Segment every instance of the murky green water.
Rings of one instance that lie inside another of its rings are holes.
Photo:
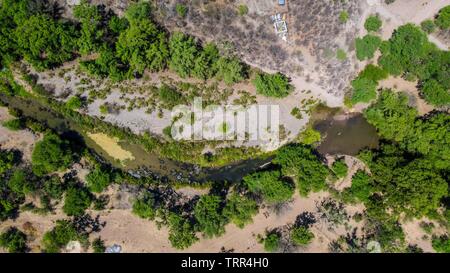
[[[322,116],[314,121],[313,128],[321,133],[323,139],[318,148],[319,153],[332,155],[336,154],[357,155],[360,150],[367,148],[377,148],[379,143],[379,138],[376,129],[366,121],[362,114],[350,114],[344,115],[336,113],[332,113],[334,114]]]
[[[219,168],[203,168],[190,164],[181,163],[171,160],[161,158],[157,155],[146,151],[140,145],[123,141],[119,143],[123,148],[131,152],[136,159],[128,162],[125,166],[108,155],[105,151],[86,135],[86,132],[76,123],[53,111],[48,107],[35,100],[18,97],[12,97],[0,94],[0,99],[14,108],[20,109],[24,116],[30,117],[40,122],[44,122],[52,129],[74,141],[79,141],[94,151],[109,163],[114,166],[130,172],[137,176],[147,176],[184,182],[195,181],[238,181],[247,174],[256,170],[261,166],[271,161],[271,158],[257,158],[240,162],[227,166]]]

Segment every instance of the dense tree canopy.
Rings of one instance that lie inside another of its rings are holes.
[[[221,201],[220,197],[212,195],[203,195],[197,203],[195,207],[194,214],[198,224],[199,228],[205,236],[210,238],[216,236],[222,235],[225,231],[224,227],[227,222],[226,217],[222,215],[222,208]]]
[[[64,202],[63,211],[69,216],[78,216],[83,215],[86,209],[89,208],[93,200],[92,194],[84,187],[70,187],[66,192]]]
[[[318,157],[309,146],[293,144],[282,147],[282,148],[278,151],[276,158],[272,162],[281,166],[281,171],[284,176],[292,177],[297,183],[301,195],[307,196],[309,192],[317,192],[326,188],[326,179],[329,173],[328,168],[322,163]]]
[[[259,194],[263,197],[263,199],[269,203],[279,203],[284,202],[290,199],[294,192],[294,186],[290,182],[285,180],[281,178],[281,173],[278,171],[265,171],[261,172],[258,172],[244,177],[243,181],[250,191],[254,193]]]
[[[247,224],[252,223],[252,217],[258,212],[258,208],[257,203],[253,200],[239,195],[235,193],[230,196],[227,200],[226,204],[224,208],[223,213],[230,221],[240,228],[242,228]]]
[[[381,38],[377,36],[371,35],[367,35],[362,38],[357,38],[355,42],[356,44],[356,55],[358,59],[358,60],[362,61],[366,59],[370,59],[373,58],[376,51],[380,46],[382,42]]]
[[[26,252],[28,248],[27,247],[27,238],[26,234],[14,227],[11,227],[1,234],[0,235],[0,246],[3,247],[9,251],[7,252],[14,253],[19,253]]]

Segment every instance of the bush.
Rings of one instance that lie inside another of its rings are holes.
[[[321,135],[319,131],[313,130],[315,129],[308,127],[310,128],[305,129],[300,135],[301,142],[304,144],[309,145],[316,143],[321,141]]]
[[[347,55],[345,51],[342,49],[338,49],[336,53],[336,58],[341,61],[345,61],[347,59]]]
[[[100,193],[101,192],[108,187],[112,180],[111,174],[109,170],[105,170],[99,167],[97,167],[89,173],[86,177],[86,180],[89,190],[96,193]]]
[[[55,253],[59,252],[61,248],[65,247],[70,241],[76,240],[80,237],[72,223],[66,220],[57,220],[56,225],[51,231],[45,233],[43,237],[42,244],[43,244],[44,252],[51,253]]]
[[[240,228],[244,228],[246,224],[252,223],[252,217],[257,214],[258,210],[257,203],[253,200],[247,198],[234,193],[228,199],[225,207],[223,211],[224,216],[231,220],[234,224]]]
[[[346,191],[345,192],[349,194],[352,199],[356,199],[361,202],[366,203],[369,201],[369,197],[371,196],[374,191],[373,184],[373,180],[368,174],[361,170],[359,170],[353,175],[352,179],[352,183],[350,188],[346,189]]]
[[[434,32],[436,28],[436,25],[433,20],[426,20],[422,22],[421,25],[422,30],[427,33],[430,34]]]
[[[345,162],[344,158],[339,158],[341,159],[337,159],[332,165],[332,170],[338,178],[342,178],[347,176],[348,168],[347,164]]]
[[[351,84],[353,89],[351,100],[351,102],[353,105],[360,102],[365,103],[367,103],[376,98],[377,94],[376,92],[377,84],[376,82],[366,78],[359,77],[354,80],[353,80]]]
[[[183,249],[187,248],[196,242],[198,239],[195,234],[194,228],[188,220],[174,213],[170,213],[168,218],[169,230],[169,240],[172,246],[178,249]]]
[[[450,28],[450,5],[449,5],[440,10],[437,17],[435,22],[437,26],[438,26],[442,29],[446,29]]]
[[[239,5],[238,8],[238,12],[240,16],[243,16],[247,14],[249,10],[247,6],[245,5]]]
[[[355,43],[356,49],[356,55],[358,60],[362,61],[367,59],[371,59],[373,58],[376,51],[380,46],[382,42],[381,38],[377,36],[371,35],[367,35],[362,38],[357,38]]]
[[[382,26],[382,22],[378,16],[371,16],[367,18],[364,25],[367,31],[371,31],[375,32],[379,30],[380,30],[381,26]]]
[[[339,15],[339,19],[342,23],[346,23],[348,20],[349,19],[349,15],[347,11],[341,11]]]
[[[288,96],[293,89],[293,86],[289,84],[289,79],[284,75],[280,73],[272,74],[259,73],[256,77],[253,82],[255,86],[258,93],[268,97],[272,97],[281,98]]]
[[[61,199],[65,189],[65,187],[63,183],[60,178],[56,175],[44,178],[43,186],[42,189],[46,195],[47,194],[50,198],[55,199]]]
[[[178,3],[176,5],[176,11],[178,15],[178,16],[183,17],[185,17],[187,13],[188,10],[186,6],[182,4]]]
[[[76,96],[74,96],[70,98],[66,103],[67,108],[74,110],[81,108],[83,106],[83,102],[80,97]]]
[[[27,251],[28,250],[27,243],[27,236],[21,231],[14,227],[9,227],[5,232],[0,235],[0,246],[8,250],[8,252],[13,253],[23,253]]]
[[[156,214],[156,204],[154,196],[150,193],[145,193],[142,197],[135,200],[133,204],[132,212],[136,215],[140,217],[140,218],[153,220],[155,218]]]
[[[300,227],[296,227],[291,230],[291,238],[295,245],[299,245],[301,246],[308,245],[312,240],[315,236],[314,235],[311,231],[309,231],[307,227],[302,227],[304,226]]]
[[[159,89],[159,97],[162,102],[169,108],[172,108],[182,103],[183,103],[183,96],[178,92],[174,89],[165,84],[163,84]]]
[[[8,182],[8,185],[10,189],[14,192],[18,194],[23,194],[25,195],[34,192],[37,188],[35,181],[34,181],[28,177],[26,173],[22,170],[15,170]]]
[[[32,154],[32,162],[33,172],[37,175],[43,175],[48,173],[66,169],[70,166],[74,159],[68,142],[61,139],[55,134],[50,133],[45,135],[43,140],[36,143],[35,147]]]
[[[276,233],[274,233],[267,235],[267,236],[264,240],[264,249],[268,252],[276,252],[280,247],[280,243],[281,239],[280,235]]]
[[[3,122],[2,125],[6,128],[12,131],[16,131],[25,129],[25,125],[24,121],[20,118],[15,118],[17,119],[13,119]]]
[[[93,252],[96,253],[104,253],[106,249],[104,242],[100,237],[97,237],[92,243]]]
[[[14,159],[14,154],[12,151],[8,151],[0,149],[0,175],[11,169],[13,167]]]
[[[433,238],[432,242],[432,246],[435,251],[439,253],[450,253],[450,240],[449,238],[445,236],[440,236],[442,237]]]
[[[63,212],[69,216],[78,216],[83,215],[86,209],[90,207],[93,198],[90,192],[86,188],[80,187],[72,187],[67,190],[65,197],[63,208]]]
[[[221,57],[216,63],[214,69],[217,70],[217,76],[221,79],[227,84],[229,85],[240,82],[244,79],[246,71],[244,66],[238,59],[234,58],[227,58]]]

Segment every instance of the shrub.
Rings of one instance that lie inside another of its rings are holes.
[[[238,8],[238,12],[240,16],[243,16],[247,14],[249,10],[247,6],[245,5],[239,5]]]
[[[86,180],[89,190],[93,192],[98,193],[102,192],[104,189],[108,187],[111,182],[112,179],[111,174],[108,170],[105,170],[99,167],[97,167],[89,173],[86,177]]]
[[[309,231],[307,227],[302,227],[304,226],[300,227],[296,227],[291,230],[291,238],[295,245],[298,245],[302,246],[307,245],[311,242],[314,237],[314,234],[310,231]]]
[[[21,253],[26,252],[28,248],[27,245],[27,236],[21,231],[14,227],[9,227],[5,232],[0,235],[0,246],[8,250],[8,252],[13,253]]]
[[[341,11],[339,15],[339,19],[342,23],[346,23],[348,20],[349,19],[349,15],[347,11]]]
[[[32,160],[33,172],[38,175],[42,175],[48,173],[66,169],[73,161],[73,155],[68,142],[63,140],[56,135],[51,133],[45,135],[43,140],[36,143],[35,147],[32,154]]]
[[[359,77],[354,80],[353,80],[351,84],[353,89],[353,91],[351,99],[352,104],[355,104],[360,102],[367,103],[376,98],[377,94],[376,92],[377,84],[375,81],[365,78]]]
[[[432,239],[432,246],[435,251],[439,253],[450,253],[450,240],[449,238],[445,236],[440,236],[442,237],[436,237]]]
[[[436,28],[436,25],[434,21],[432,20],[426,20],[422,22],[421,25],[422,30],[427,33],[430,34],[434,32]]]
[[[24,121],[20,118],[15,118],[17,119],[13,119],[3,122],[2,125],[8,129],[12,131],[22,130],[25,129],[25,125]]]
[[[50,231],[45,233],[43,237],[42,243],[43,245],[44,251],[50,253],[54,253],[59,252],[61,248],[65,247],[70,241],[79,239],[79,235],[76,230],[74,226],[70,221],[64,220],[57,220],[55,227]]]
[[[104,253],[106,249],[104,242],[99,236],[98,238],[94,239],[94,241],[92,243],[93,252],[96,253]]]
[[[431,80],[426,81],[423,85],[421,89],[421,93],[426,101],[438,107],[450,105],[450,90],[447,90],[435,80],[431,78]]]
[[[275,252],[280,248],[280,244],[281,238],[279,234],[276,233],[272,233],[268,235],[267,236],[264,240],[264,249],[268,252]]]
[[[316,143],[321,141],[321,135],[319,131],[313,130],[315,129],[308,127],[310,128],[305,129],[300,135],[301,142],[304,144],[309,145]]]
[[[347,55],[345,51],[342,49],[338,49],[336,53],[336,58],[341,61],[345,61],[347,59]]]
[[[185,17],[187,13],[188,10],[186,6],[182,4],[178,3],[176,5],[176,11],[178,15],[178,16],[183,17]]]
[[[442,29],[446,29],[450,28],[450,5],[449,5],[440,10],[437,17],[435,22],[437,26],[438,26]]]
[[[93,198],[90,192],[86,188],[80,187],[72,187],[67,190],[65,197],[63,208],[63,212],[69,216],[78,216],[83,215],[86,209],[90,207]]]
[[[153,220],[155,218],[156,214],[156,204],[154,196],[150,193],[146,193],[141,197],[135,200],[133,204],[132,212],[136,215],[140,217],[140,218]]]
[[[355,43],[356,49],[356,55],[358,60],[362,61],[366,59],[370,59],[373,58],[376,51],[380,46],[382,42],[381,38],[377,36],[371,35],[367,35],[362,38],[357,38]]]
[[[66,103],[66,106],[70,109],[75,110],[81,108],[83,106],[83,102],[80,97],[76,96],[72,96]]]
[[[348,168],[347,164],[345,162],[344,158],[339,158],[341,159],[337,159],[332,165],[332,170],[338,178],[342,178],[347,176]]]
[[[378,16],[371,16],[367,18],[364,25],[367,31],[371,31],[375,32],[379,30],[380,30],[381,26],[382,26],[382,22]]]
[[[272,74],[259,73],[256,77],[253,82],[255,86],[258,93],[268,97],[272,97],[281,98],[288,96],[293,89],[293,86],[289,84],[289,79],[284,75],[280,73]]]
[[[252,217],[258,213],[258,207],[255,201],[239,195],[234,192],[228,199],[225,207],[223,211],[224,216],[231,220],[234,224],[240,228],[242,228],[247,224],[252,223]]]

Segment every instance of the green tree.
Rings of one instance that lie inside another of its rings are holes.
[[[28,175],[22,170],[19,169],[14,171],[8,182],[8,186],[10,187],[12,191],[18,194],[23,194],[25,195],[33,192],[36,191],[37,187],[36,182],[26,176]]]
[[[421,27],[423,31],[429,34],[433,33],[435,31],[436,27],[436,25],[434,21],[429,19],[430,20],[426,20],[421,23]]]
[[[70,26],[57,22],[46,15],[34,15],[25,20],[22,24],[18,26],[15,33],[19,50],[26,60],[39,69],[51,68],[71,59],[73,55],[75,40],[73,37],[75,37],[74,28]]]
[[[259,172],[243,177],[243,181],[250,191],[254,193],[259,194],[263,197],[266,202],[271,203],[279,203],[284,202],[290,199],[294,192],[294,188],[292,184],[285,180],[281,179],[281,173],[278,171],[265,171]]]
[[[80,187],[71,187],[66,191],[64,203],[63,208],[63,212],[69,216],[79,216],[84,214],[85,210],[89,208],[91,204],[93,199],[91,194],[86,188]]]
[[[60,249],[64,247],[71,241],[79,239],[79,235],[76,230],[74,226],[70,221],[66,220],[57,220],[55,226],[52,230],[45,233],[42,240],[42,244],[45,252],[51,253],[55,253],[60,251]]]
[[[170,57],[169,65],[170,69],[174,71],[181,77],[185,78],[191,75],[195,66],[195,62],[199,53],[199,48],[198,50],[197,44],[193,38],[184,34],[180,32],[175,32],[171,37],[169,41]]]
[[[194,215],[198,223],[199,228],[205,236],[210,238],[216,236],[222,235],[225,231],[224,227],[227,222],[226,217],[222,214],[221,201],[220,197],[211,195],[204,195],[200,197],[200,198],[195,207],[194,211]]]
[[[349,194],[351,198],[355,198],[361,202],[365,203],[369,202],[369,198],[372,194],[374,191],[372,178],[365,172],[361,170],[359,170],[353,175],[352,180],[352,182],[351,187],[345,190],[345,192]]]
[[[13,167],[14,159],[14,153],[11,151],[4,150],[0,149],[0,175],[6,172],[12,168]]]
[[[293,86],[289,84],[289,79],[284,75],[280,73],[272,74],[259,73],[253,81],[253,85],[254,84],[258,93],[268,97],[273,97],[280,98],[288,96],[291,91],[293,90]]]
[[[334,173],[338,178],[342,178],[347,176],[348,171],[348,167],[346,163],[344,158],[340,158],[334,161],[336,162],[333,163],[331,168]]]
[[[430,79],[423,83],[423,85],[421,89],[421,93],[426,101],[438,107],[450,105],[450,89],[446,89],[437,81],[433,79]]]
[[[380,94],[378,101],[374,104],[364,111],[364,115],[369,123],[373,125],[377,128],[380,135],[390,140],[401,141],[407,136],[411,135],[411,131],[412,129],[410,125],[413,124],[418,114],[416,109],[414,109],[408,106],[408,98],[403,94],[399,93],[395,93],[389,90],[383,90]]]
[[[349,15],[347,11],[341,11],[339,15],[339,19],[342,23],[346,23],[348,20],[349,19]]]
[[[371,35],[367,35],[362,38],[357,38],[355,42],[357,59],[361,61],[368,59],[372,59],[373,58],[375,53],[380,46],[382,42],[381,38],[377,36]]]
[[[135,200],[133,204],[132,212],[136,215],[140,217],[140,218],[153,220],[155,218],[156,214],[156,202],[153,194],[149,193],[146,193],[141,197]]]
[[[230,58],[220,57],[213,68],[217,71],[217,76],[221,79],[227,84],[229,85],[240,82],[245,78],[246,74],[245,68],[243,64],[236,58]]]
[[[272,234],[268,234],[263,243],[264,243],[264,249],[268,252],[275,252],[280,248],[281,238],[279,234],[277,233],[270,233]]]
[[[86,176],[86,180],[89,190],[96,193],[99,193],[106,189],[112,181],[112,175],[110,171],[108,170],[103,169],[100,167],[96,167],[94,170],[90,171],[88,175]]]
[[[13,253],[22,253],[27,251],[28,250],[27,243],[27,236],[21,231],[14,227],[11,227],[1,234],[0,235],[0,246],[8,250],[8,252]]]
[[[362,102],[363,103],[367,103],[376,98],[377,94],[376,89],[378,84],[374,81],[366,78],[360,77],[355,78],[351,83],[353,89],[352,92],[351,103],[354,104]]]
[[[449,238],[445,236],[440,236],[442,237],[436,237],[432,239],[432,246],[435,251],[439,253],[450,253],[450,240]]]
[[[306,128],[300,135],[301,142],[304,144],[309,145],[316,143],[321,141],[321,135],[319,131],[315,130],[312,128]]]
[[[121,33],[116,44],[117,56],[125,63],[129,64],[131,72],[142,74],[146,68],[150,69],[152,71],[158,71],[165,68],[167,59],[169,55],[169,51],[167,45],[167,41],[166,34],[158,29],[156,25],[151,20],[142,18],[144,19],[134,19],[130,21],[130,24],[126,31]]]
[[[440,27],[442,29],[446,29],[450,28],[450,5],[448,5],[440,10],[436,19],[436,25]]]
[[[74,17],[79,20],[81,24],[81,29],[80,31],[81,35],[77,42],[79,50],[82,54],[88,54],[98,49],[101,43],[102,43],[102,39],[105,33],[104,29],[101,28],[102,21],[102,17],[99,10],[97,6],[87,4],[87,1],[83,0],[80,5],[76,5],[73,9]]]
[[[367,31],[370,31],[375,32],[379,30],[380,30],[381,26],[382,26],[382,22],[378,16],[375,16],[373,15],[369,17],[366,20],[364,25]]]
[[[169,230],[169,240],[172,246],[178,249],[183,249],[187,248],[196,242],[198,239],[195,234],[193,225],[186,219],[181,216],[171,212],[168,218]]]
[[[45,177],[43,182],[42,189],[46,195],[47,194],[50,198],[54,199],[58,199],[58,200],[62,198],[65,188],[65,186],[57,174],[49,177]]]
[[[195,77],[206,80],[214,76],[217,72],[217,68],[216,64],[220,57],[219,52],[216,46],[212,43],[207,43],[204,47],[200,54],[196,58],[194,67],[192,73]]]
[[[38,175],[42,175],[60,170],[64,170],[71,165],[74,159],[72,152],[67,141],[63,140],[56,135],[52,133],[47,133],[44,137],[42,141],[37,142],[34,149],[32,153],[32,160],[33,172]]]
[[[223,215],[230,219],[234,224],[240,228],[244,228],[244,226],[252,222],[252,217],[257,214],[258,210],[257,203],[253,200],[239,195],[234,192],[228,199],[223,211]]]
[[[99,237],[93,240],[95,241],[92,242],[92,246],[94,253],[105,253],[106,248],[103,240]]]
[[[300,226],[302,227],[294,227],[291,231],[291,235],[290,233],[291,238],[295,245],[304,246],[304,245],[308,245],[313,239],[315,237],[313,233],[306,227]]]

